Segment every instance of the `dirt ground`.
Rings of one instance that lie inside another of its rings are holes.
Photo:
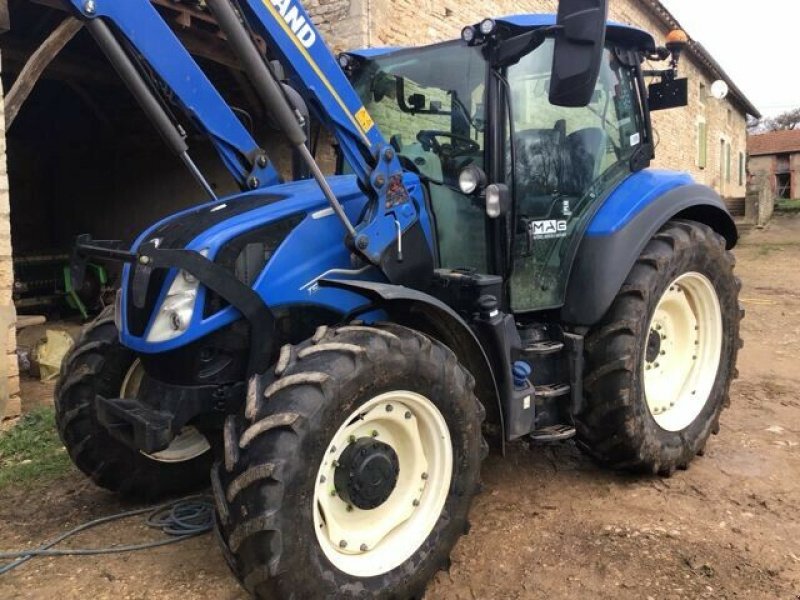
[[[739,363],[741,377],[733,386],[732,407],[723,414],[721,434],[711,440],[704,456],[670,479],[636,478],[599,470],[570,444],[543,449],[514,444],[505,459],[494,453],[484,465],[485,492],[476,500],[472,513],[472,530],[455,548],[450,573],[440,573],[428,590],[428,599],[626,598],[648,600],[679,598],[732,598],[796,600],[800,597],[800,412],[798,353],[800,344],[800,218],[783,217],[764,230],[748,232],[737,252],[747,317],[743,325],[745,344]],[[0,579],[0,598],[245,599],[245,595],[230,575],[212,536],[207,536],[176,546],[128,555],[97,558],[56,558],[35,560]],[[35,495],[11,491],[0,494],[0,549],[30,546],[83,521],[131,507],[93,486],[76,473],[71,473]],[[88,533],[75,542],[85,547],[154,538],[137,518],[127,523]]]

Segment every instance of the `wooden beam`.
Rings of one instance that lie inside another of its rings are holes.
[[[242,70],[238,61],[230,50],[224,35],[217,26],[215,17],[206,9],[183,3],[177,3],[173,0],[150,0],[159,10],[189,52],[195,56],[207,59],[227,67]],[[62,0],[29,0],[33,3],[62,11],[67,9],[66,3]],[[266,52],[267,44],[263,38],[256,36],[255,41],[262,52]]]
[[[78,32],[83,27],[82,23],[72,17],[68,17],[59,25],[33,54],[22,70],[5,98],[5,117],[7,130],[11,127],[22,106],[47,67],[66,45]]]
[[[78,80],[83,83],[107,86],[117,86],[121,85],[119,78],[107,63],[89,59],[85,57],[65,50],[57,57],[51,63],[41,76],[40,81],[46,79],[61,81]],[[2,42],[2,69],[4,75],[19,74],[26,64],[35,49],[17,43],[4,36]]]
[[[0,0],[0,33],[4,33],[10,30],[10,16],[8,4],[8,0]]]

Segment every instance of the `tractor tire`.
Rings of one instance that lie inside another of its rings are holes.
[[[686,469],[695,456],[703,453],[710,434],[718,434],[720,413],[728,405],[731,380],[738,376],[735,366],[740,346],[740,322],[744,315],[737,300],[742,283],[734,276],[735,257],[726,250],[725,240],[704,224],[688,221],[670,221],[655,235],[639,257],[605,317],[586,338],[585,407],[575,416],[578,446],[601,463],[609,467],[669,476],[677,469]]]
[[[428,582],[438,570],[448,568],[451,549],[468,528],[468,511],[479,484],[480,463],[489,451],[480,429],[486,413],[474,394],[474,380],[448,348],[411,329],[392,324],[374,326],[354,325],[335,328],[320,327],[313,338],[297,346],[284,346],[274,371],[250,379],[245,414],[230,416],[225,429],[225,462],[212,468],[212,485],[217,507],[216,529],[227,561],[246,589],[257,598],[305,599],[310,598],[421,598]]]
[[[55,409],[56,423],[60,437],[73,463],[99,486],[125,496],[150,500],[197,490],[208,485],[210,468],[213,461],[212,451],[208,451],[189,460],[165,462],[136,451],[112,437],[97,419],[95,409],[95,396],[119,397],[127,376],[136,362],[135,354],[121,344],[114,320],[114,306],[109,306],[91,323],[84,329],[79,340],[64,359],[55,391]]]

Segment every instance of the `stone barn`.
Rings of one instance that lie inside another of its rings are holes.
[[[36,303],[63,296],[63,270],[74,235],[84,233],[129,241],[153,220],[204,199],[201,191],[163,144],[86,32],[70,19],[62,0],[0,0],[0,49],[6,118],[0,117],[0,323],[6,332],[7,360],[0,360],[0,419],[5,399],[19,397],[14,315],[45,311]],[[654,116],[659,140],[657,166],[686,170],[727,197],[744,196],[746,179],[746,117],[760,114],[700,42],[693,40],[681,66],[682,74],[690,78],[690,106]],[[306,0],[305,5],[335,51],[371,46],[421,45],[457,37],[463,26],[490,16],[530,12],[555,12],[556,0]],[[247,120],[257,140],[269,149],[281,168],[288,169],[288,155],[201,0],[151,0],[233,107]],[[680,23],[656,0],[610,0],[611,19],[645,28],[661,40]],[[195,159],[220,194],[234,187],[209,146],[189,132]],[[711,83],[726,80],[731,92],[723,102],[710,96]],[[112,294],[116,276],[111,268],[100,284]]]

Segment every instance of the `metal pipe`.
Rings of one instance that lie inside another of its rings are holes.
[[[181,159],[197,182],[213,200],[217,198],[210,185],[188,154],[188,146],[183,136],[157,99],[128,55],[107,24],[98,17],[85,22],[87,28],[156,129],[172,152]]]
[[[193,174],[196,179],[204,189],[211,199],[216,201],[218,199],[216,194],[197,166],[186,151],[180,157],[189,171]]]
[[[106,23],[98,18],[86,21],[86,26],[119,75],[156,128],[173,153],[179,157],[188,151],[188,147],[184,139],[160,104],[127,54]]]
[[[292,145],[305,144],[307,139],[305,131],[299,121],[297,113],[287,100],[279,82],[266,64],[244,25],[229,0],[207,0],[206,3],[216,18],[219,26],[254,86],[255,90],[267,109],[272,115]]]
[[[245,70],[260,98],[300,156],[304,160],[323,193],[352,238],[356,238],[356,231],[309,150],[306,144],[307,138],[306,130],[298,117],[297,111],[289,103],[279,81],[268,67],[249,34],[229,0],[206,0],[207,5],[215,16],[218,24]]]
[[[312,175],[320,187],[323,193],[333,209],[345,227],[349,235],[355,240],[357,236],[357,233],[331,188],[327,180],[305,144],[300,144],[296,148],[301,157],[305,159],[311,171]]]

